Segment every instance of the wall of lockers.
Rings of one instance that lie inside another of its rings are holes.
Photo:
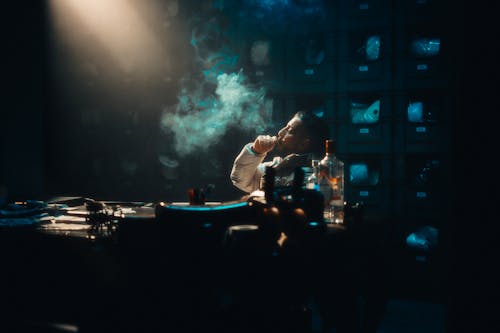
[[[351,202],[364,202],[367,217],[403,219],[438,224],[449,214],[447,195],[450,179],[450,154],[454,93],[450,85],[450,60],[454,56],[448,30],[444,28],[445,10],[443,2],[428,0],[393,1],[389,0],[344,0],[333,3],[329,8],[329,18],[325,25],[309,27],[305,33],[289,33],[286,38],[263,34],[255,35],[255,40],[266,40],[272,47],[272,59],[268,65],[254,66],[250,71],[251,78],[267,85],[274,102],[274,117],[277,122],[286,122],[298,109],[310,109],[322,114],[330,124],[332,137],[338,141],[338,156],[345,161],[345,198]]]

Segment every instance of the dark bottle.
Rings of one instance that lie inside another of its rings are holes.
[[[265,171],[263,178],[263,182],[262,186],[264,193],[265,198],[267,205],[272,205],[275,201],[275,180],[276,172],[274,168],[270,166],[266,166]]]

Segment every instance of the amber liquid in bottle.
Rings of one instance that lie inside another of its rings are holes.
[[[325,140],[325,156],[319,163],[319,188],[323,195],[325,200],[324,205],[324,214],[325,222],[330,223],[343,223],[344,215],[344,163],[336,155],[336,146],[334,140]]]

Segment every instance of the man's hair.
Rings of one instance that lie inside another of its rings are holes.
[[[309,151],[315,154],[319,157],[324,155],[325,151],[325,141],[329,138],[330,134],[330,130],[328,124],[323,118],[318,116],[314,113],[309,111],[301,110],[294,114],[300,118],[302,122],[300,130],[305,137],[309,138],[310,142]]]

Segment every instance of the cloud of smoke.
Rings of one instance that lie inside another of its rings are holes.
[[[213,95],[205,95],[202,85],[198,85],[194,90],[182,89],[179,97],[179,103],[172,108],[167,109],[162,118],[162,126],[165,130],[172,131],[175,135],[175,150],[182,156],[201,150],[205,151],[214,146],[226,132],[229,126],[236,125],[243,129],[248,129],[256,132],[262,132],[268,124],[272,108],[272,101],[265,98],[265,92],[264,88],[255,89],[247,86],[244,74],[240,71],[236,73],[223,73],[216,76],[217,85]]]
[[[185,77],[181,81],[177,104],[164,108],[161,121],[161,127],[165,132],[174,134],[174,146],[176,151],[180,156],[184,156],[201,151],[206,151],[214,147],[224,135],[229,127],[234,126],[257,133],[264,131],[270,122],[272,109],[272,100],[266,98],[266,93],[264,87],[256,87],[249,84],[242,69],[236,69],[238,58],[230,48],[231,44],[215,19],[210,19],[195,27],[192,33],[190,42],[193,48],[198,72]]]

